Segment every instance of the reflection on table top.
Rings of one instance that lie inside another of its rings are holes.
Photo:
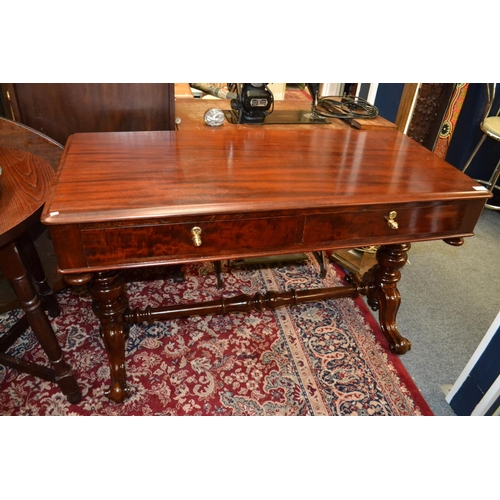
[[[181,120],[177,125],[177,130],[197,130],[209,128],[204,122],[204,113],[210,108],[218,108],[224,111],[231,109],[230,101],[226,99],[176,99],[175,104],[175,116],[177,121]],[[353,120],[350,122],[338,119],[330,119],[328,124],[276,124],[268,125],[265,123],[261,125],[250,124],[242,125],[233,125],[225,121],[221,127],[227,128],[242,127],[268,127],[284,129],[307,129],[321,127],[325,127],[337,129],[348,129],[353,128],[365,130],[369,130],[392,129],[396,128],[395,124],[379,116],[373,119]],[[275,101],[275,111],[294,111],[296,110],[311,111],[311,103],[304,101]]]

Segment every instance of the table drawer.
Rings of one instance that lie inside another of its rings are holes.
[[[416,241],[430,235],[437,236],[460,233],[462,221],[467,208],[465,204],[444,202],[424,205],[408,206],[395,205],[382,208],[362,208],[332,213],[308,215],[306,219],[303,241],[306,245],[316,244],[320,246],[341,242],[367,245],[381,241],[389,242],[393,239],[412,241]]]
[[[217,221],[208,220],[179,223],[156,223],[140,225],[81,229],[82,241],[88,265],[93,266],[106,264],[154,260],[167,261],[173,257],[179,260],[188,260],[209,257],[221,257],[237,253],[248,254],[282,248],[284,246],[293,246],[301,236],[299,218],[293,217],[284,217],[221,220]],[[195,242],[196,227],[200,230],[199,241]]]

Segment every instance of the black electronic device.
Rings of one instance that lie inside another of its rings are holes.
[[[231,108],[236,111],[238,116],[237,123],[263,123],[266,116],[273,112],[274,106],[274,98],[272,93],[266,83],[244,83],[239,85],[238,84],[236,89],[237,97],[231,100]]]

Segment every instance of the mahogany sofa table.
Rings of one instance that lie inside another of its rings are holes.
[[[315,300],[364,295],[373,309],[378,309],[381,327],[393,351],[403,355],[412,344],[397,331],[396,316],[401,300],[397,285],[411,242],[441,239],[456,245],[463,244],[463,237],[470,236],[490,193],[462,173],[397,130],[314,129],[224,126],[195,131],[120,132],[75,134],[69,138],[56,175],[56,181],[44,209],[41,220],[50,228],[60,271],[70,284],[90,283],[94,312],[98,317],[112,372],[108,397],[118,403],[127,397],[125,346],[130,324],[187,316],[280,307]],[[377,264],[363,276],[351,275],[346,286],[322,289],[267,293],[186,305],[174,305],[158,309],[130,310],[120,269],[326,250],[378,245]]]

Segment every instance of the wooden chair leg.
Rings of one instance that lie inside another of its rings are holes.
[[[53,368],[54,381],[58,384],[70,403],[76,403],[81,400],[82,395],[69,365],[65,362],[63,354],[49,320],[42,307],[41,301],[28,275],[15,242],[12,242],[0,248],[0,267],[4,275],[10,282],[18,298],[25,313],[27,320],[42,348],[45,352]],[[7,366],[13,366],[17,369],[43,378],[52,377],[45,369],[37,370],[37,365],[30,363],[28,367],[24,361],[17,363],[13,358],[3,356],[3,360]]]
[[[42,305],[51,317],[57,317],[60,313],[60,309],[55,295],[47,280],[41,261],[35,246],[29,235],[25,232],[16,240],[16,244],[24,264],[29,273],[37,286]]]

